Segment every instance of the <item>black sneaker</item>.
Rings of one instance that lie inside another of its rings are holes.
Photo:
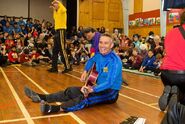
[[[44,100],[42,100],[40,105],[40,109],[43,114],[45,114],[56,113],[60,111],[60,106],[58,105],[51,105],[47,104]]]
[[[168,109],[171,109],[173,105],[177,103],[178,101],[179,91],[178,87],[174,85],[173,87],[172,85],[171,92],[172,96],[170,98],[168,107],[170,108]]]
[[[41,100],[37,93],[36,93],[29,88],[27,86],[26,88],[25,86],[24,91],[26,95],[27,96],[32,99],[32,101],[37,103],[41,101]]]
[[[71,67],[67,70],[72,71],[73,70],[72,66],[69,66]]]
[[[122,84],[126,86],[130,85],[125,81],[123,81]]]
[[[58,70],[56,69],[51,68],[46,71],[50,72],[58,72]]]
[[[159,107],[161,111],[164,111],[166,108],[168,104],[169,100],[169,98],[171,90],[171,86],[167,85],[166,85],[164,89],[163,93],[159,99]]]
[[[70,71],[69,69],[64,69],[62,72],[63,74],[66,73]]]

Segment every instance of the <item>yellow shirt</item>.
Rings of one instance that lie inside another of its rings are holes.
[[[55,30],[60,29],[66,29],[67,25],[66,27],[67,17],[66,11],[67,11],[63,4],[60,2],[59,3],[59,9],[56,11],[55,9],[53,15],[55,23]]]

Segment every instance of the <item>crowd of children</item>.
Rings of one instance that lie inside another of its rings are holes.
[[[47,63],[51,61],[52,52],[53,38],[52,31],[53,33],[53,27],[51,23],[44,20],[41,23],[40,21],[35,19],[34,22],[31,18],[26,20],[27,21],[23,20],[23,17],[15,18],[17,17],[10,17],[4,16],[0,21],[0,66],[6,66],[10,64],[18,64],[35,65],[39,64],[41,61]]]
[[[30,18],[28,19],[23,19],[23,17],[16,18],[14,17],[10,17],[4,16],[0,21],[0,66],[6,66],[10,64],[22,64],[32,66],[34,66],[40,63],[51,63],[52,52],[54,32],[53,25],[49,22],[44,20],[41,22],[36,19],[34,20]],[[159,66],[160,67],[162,58],[164,53],[163,48],[163,41],[160,37],[156,35],[150,30],[148,37],[142,37],[138,34],[134,34],[132,38],[120,33],[116,28],[112,34],[114,41],[115,47],[114,45],[114,50],[120,57],[123,63],[123,68],[129,69],[133,69],[137,70],[141,72],[154,72],[155,76],[160,74]],[[90,58],[91,42],[86,40],[83,34],[83,28],[81,25],[78,29],[74,28],[71,32],[70,37],[71,38],[67,40],[67,44],[66,48],[68,56],[70,60],[71,64],[78,65],[81,63],[84,63]],[[97,29],[101,33],[105,33],[106,29],[103,27]],[[59,57],[59,63],[60,61],[60,55]]]
[[[163,46],[163,42],[159,36],[154,34],[152,31],[150,31],[148,36],[146,37],[142,37],[137,34],[134,34],[132,39],[127,37],[127,36],[122,35],[120,38],[120,42],[118,46],[115,47],[117,47],[116,51],[121,58],[123,63],[123,67],[127,69],[132,69],[137,70],[141,72],[153,72],[156,76],[160,75],[160,69],[159,69],[162,62],[162,60],[164,53]]]

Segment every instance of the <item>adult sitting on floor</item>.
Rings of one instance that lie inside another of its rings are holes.
[[[33,102],[41,102],[41,112],[44,114],[49,114],[55,112],[66,112],[79,110],[96,104],[105,103],[113,103],[117,101],[119,94],[119,90],[121,89],[122,79],[122,63],[119,57],[112,51],[113,45],[113,41],[110,35],[106,34],[104,34],[100,37],[99,46],[99,52],[95,54],[92,58],[87,61],[84,71],[81,76],[81,81],[85,81],[85,79],[87,75],[87,73],[95,63],[96,67],[96,71],[98,72],[98,76],[96,81],[96,85],[93,86],[85,85],[81,87],[69,87],[63,91],[61,91],[51,94],[46,95],[44,94],[40,94],[33,91],[27,87],[25,87],[25,93],[28,97],[32,99]],[[51,102],[62,102],[62,104],[60,105],[50,105]]]

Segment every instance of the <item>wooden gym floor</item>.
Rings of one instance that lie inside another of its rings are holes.
[[[158,79],[151,77],[133,74],[131,73],[123,72],[123,76],[129,84],[129,86],[124,86],[123,84],[118,101],[114,104],[104,105],[100,105],[74,112],[66,113],[61,113],[49,115],[43,115],[40,111],[40,107],[39,103],[33,103],[30,99],[26,97],[23,91],[24,86],[28,86],[37,92],[42,93],[50,93],[58,91],[70,86],[81,86],[84,84],[79,81],[80,76],[84,66],[74,66],[72,72],[66,74],[56,73],[50,73],[46,71],[49,67],[47,66],[25,67],[27,66],[11,66],[3,68],[0,68],[0,123],[5,124],[118,124],[130,116],[136,116],[146,118],[146,124],[159,124],[165,113],[159,111],[158,104],[158,99],[162,92],[163,87],[160,79]],[[62,67],[59,68],[62,70]]]

